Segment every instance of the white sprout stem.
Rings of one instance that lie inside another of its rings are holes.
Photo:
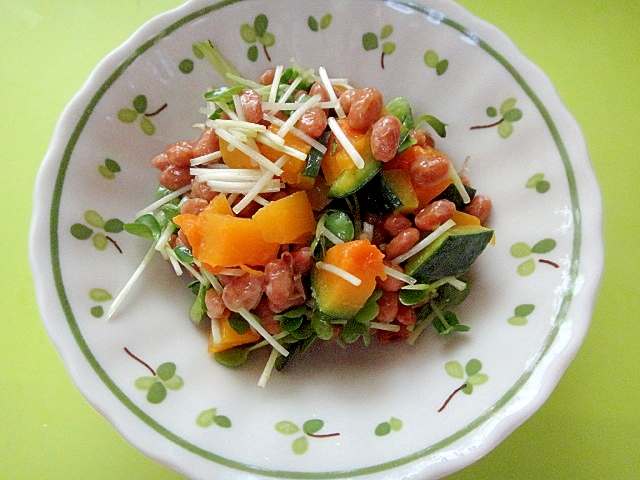
[[[413,325],[416,325],[408,338],[407,337],[407,342],[409,345],[413,345],[417,339],[424,331],[430,323],[425,319]]]
[[[417,281],[416,279],[408,275],[398,271],[390,267],[385,265],[384,269],[386,274],[391,277],[403,281],[409,285],[414,285]],[[402,287],[405,288],[407,287]]]
[[[361,155],[353,145],[348,138],[344,132],[340,127],[334,117],[329,117],[328,124],[331,130],[334,134],[336,138],[350,157],[358,169],[364,168],[365,162]]]
[[[285,356],[289,355],[288,351],[268,333],[255,317],[245,308],[240,308],[237,313],[239,313],[263,338],[281,354]]]
[[[176,228],[173,222],[169,222],[165,228],[162,232],[156,243],[156,251],[161,251],[165,246]]]
[[[452,162],[450,160],[449,165],[449,175],[454,185],[460,194],[464,204],[468,204],[471,200],[469,195],[461,179]]]
[[[440,226],[430,234],[419,242],[412,248],[404,254],[397,257],[392,260],[392,264],[398,265],[399,264],[416,254],[424,249],[429,245],[434,242],[437,238],[455,225],[454,221],[450,219]]]
[[[320,261],[315,264],[317,268],[334,274],[340,277],[346,281],[357,287],[362,283],[361,279],[347,271],[341,268],[331,264]]]
[[[176,276],[182,276],[183,272],[181,267],[181,263],[173,250],[170,246],[165,244],[161,251],[166,255],[166,257],[173,268]]]
[[[248,351],[251,351],[259,349],[270,345],[269,341],[263,340],[259,342],[249,347],[248,346]],[[289,332],[285,331],[279,333],[272,336],[275,341],[279,340],[289,335]]]
[[[147,266],[150,262],[156,252],[155,245],[156,247],[156,242],[154,241],[138,267],[136,269],[124,286],[117,295],[107,311],[107,320],[112,317],[118,307],[128,294]]]
[[[255,89],[259,89],[264,87],[265,86],[256,82],[237,75],[231,73],[227,73],[226,76],[228,78],[239,84]]]
[[[266,363],[258,382],[258,387],[265,388],[268,381],[270,379],[271,373],[275,365],[275,363],[280,354],[275,348],[273,348],[269,357]]]
[[[167,203],[187,192],[192,188],[190,184],[186,186],[176,190],[144,208],[136,213],[135,216],[137,218],[145,214],[150,213]]]
[[[387,331],[394,332],[399,332],[400,330],[400,325],[394,324],[389,324],[377,322],[369,322],[369,327],[374,329]]]
[[[212,341],[214,344],[218,344],[222,342],[222,335],[221,333],[220,326],[217,319],[211,319],[210,326],[211,324],[211,333]]]

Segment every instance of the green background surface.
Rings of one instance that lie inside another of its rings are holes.
[[[486,457],[450,478],[457,479],[615,479],[640,478],[640,252],[640,219],[633,202],[640,192],[640,2],[636,0],[459,0],[468,10],[503,30],[529,58],[546,72],[584,131],[602,193],[604,205],[605,270],[590,329],[583,346],[546,404]],[[71,381],[40,320],[29,266],[27,242],[35,177],[62,110],[100,60],[151,17],[180,4],[179,0],[82,0],[3,0],[0,4],[0,184],[7,197],[0,204],[0,217],[5,222],[0,235],[2,258],[0,282],[0,356],[2,368],[0,402],[0,479],[176,479],[181,477],[135,450],[84,400]]]

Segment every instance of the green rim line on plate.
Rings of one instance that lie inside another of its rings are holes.
[[[391,0],[432,18],[436,13],[441,23],[460,32],[504,67],[534,104],[544,120],[561,157],[566,173],[572,206],[572,216],[574,232],[568,284],[553,326],[529,367],[506,393],[480,416],[459,431],[428,447],[401,458],[380,464],[348,471],[316,472],[305,472],[270,470],[245,464],[224,458],[190,443],[161,425],[142,410],[117,386],[98,362],[85,341],[73,314],[62,280],[59,252],[58,221],[62,189],[72,153],[92,113],[106,92],[135,60],[169,34],[191,21],[225,7],[245,0],[226,0],[191,13],[164,29],[160,33],[141,45],[115,69],[93,95],[75,127],[63,154],[57,176],[52,199],[50,222],[51,259],[55,286],[70,330],[79,348],[101,380],[123,405],[150,427],[171,441],[192,453],[230,468],[272,477],[285,477],[305,479],[336,478],[369,474],[388,470],[418,460],[447,446],[466,435],[484,423],[499,409],[515,396],[532,375],[536,367],[552,346],[564,321],[572,300],[578,272],[581,246],[581,224],[578,195],[573,168],[566,148],[551,116],[540,99],[516,69],[498,52],[463,26],[432,9],[399,0]]]

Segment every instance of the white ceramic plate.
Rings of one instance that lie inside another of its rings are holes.
[[[137,449],[191,478],[432,478],[461,469],[491,450],[544,402],[575,354],[586,332],[602,264],[600,196],[581,132],[545,76],[521,54],[504,35],[451,2],[439,0],[418,2],[341,0],[210,1],[192,1],[147,23],[99,66],[62,115],[37,180],[31,239],[32,262],[43,322],[78,387],[87,398]],[[437,144],[460,165],[470,156],[468,177],[495,204],[490,226],[497,232],[497,245],[488,248],[473,268],[474,290],[457,312],[473,329],[467,334],[438,339],[434,331],[423,336],[413,347],[403,344],[369,350],[356,346],[346,350],[321,346],[273,376],[265,390],[255,386],[263,365],[259,360],[237,371],[220,366],[206,354],[207,337],[190,323],[186,314],[193,297],[165,263],[156,258],[115,318],[106,323],[104,311],[137,266],[149,245],[117,229],[117,220],[128,221],[153,198],[157,175],[148,160],[174,141],[197,137],[191,125],[201,120],[202,93],[222,80],[207,59],[193,54],[194,42],[212,40],[246,77],[254,78],[265,69],[295,58],[305,67],[325,66],[331,76],[348,77],[355,86],[377,86],[388,99],[401,94],[409,99],[416,114],[430,113],[448,124],[448,135]],[[145,389],[154,383],[167,394],[150,402]],[[241,35],[243,23],[255,28],[256,39]]]

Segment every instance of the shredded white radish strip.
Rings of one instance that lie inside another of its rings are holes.
[[[219,160],[222,156],[220,151],[216,151],[208,154],[202,155],[194,158],[190,160],[191,166],[196,166],[201,165],[217,160]]]
[[[467,191],[463,184],[461,179],[452,162],[449,162],[449,174],[452,181],[456,188],[460,194],[463,201],[466,204],[470,203],[471,200]]]
[[[202,180],[217,180],[256,181],[260,179],[263,175],[261,171],[256,169],[236,168],[222,169],[190,168],[190,174],[197,177]]]
[[[265,206],[269,204],[270,202],[270,201],[264,198],[259,195],[256,195],[253,200],[257,203],[262,206]]]
[[[399,332],[400,330],[400,325],[396,324],[388,324],[377,322],[369,322],[369,327],[374,329],[387,331],[394,332]]]
[[[367,239],[371,240],[373,237],[374,228],[373,224],[371,224],[367,222],[363,222],[363,230],[361,235],[360,236],[361,239]]]
[[[330,100],[336,103],[334,108],[339,118],[343,118],[346,116],[344,111],[340,104],[336,95],[332,84],[324,67],[319,67],[319,74],[322,82],[329,96]]]
[[[327,151],[326,146],[309,136],[294,126],[295,127],[291,127],[290,132],[294,135],[307,143],[312,147],[319,151],[323,154]],[[277,126],[282,126],[285,122],[272,115],[268,114],[264,114],[263,117],[264,119]]]
[[[236,120],[219,119],[215,120],[211,120],[210,122],[214,128],[222,128],[229,131],[239,131],[246,134],[250,136],[254,136],[260,132],[264,132],[267,130],[266,126],[242,120]]]
[[[338,237],[332,232],[324,226],[322,228],[322,234],[329,240],[336,245],[344,243],[343,240]]]
[[[454,226],[455,226],[455,222],[452,220],[447,220],[447,221],[422,240],[412,248],[404,254],[397,257],[392,260],[393,264],[397,265],[399,264],[421,251],[436,240],[438,237]]]
[[[362,282],[359,278],[347,271],[334,265],[330,264],[321,261],[316,263],[316,268],[327,271],[336,275],[355,286],[359,286]]]
[[[265,134],[259,134],[256,140],[261,143],[262,143],[271,147],[275,150],[277,150],[290,156],[298,159],[302,161],[306,160],[307,156],[306,154],[285,144],[280,145],[274,142],[270,137]]]
[[[237,313],[239,313],[266,341],[283,355],[288,357],[289,352],[266,331],[255,317],[245,308],[240,308]]]
[[[267,183],[273,179],[273,174],[268,171],[267,172],[263,172],[261,177],[257,180],[253,187],[246,193],[245,197],[238,202],[233,208],[234,213],[238,214],[240,212],[259,194]],[[279,168],[283,166],[287,159],[283,154],[274,164]]]
[[[106,317],[108,321],[113,315],[120,304],[128,294],[151,260],[156,252],[155,247],[157,242],[153,242],[150,248],[139,265],[124,286],[117,295],[110,306]]]
[[[266,169],[274,173],[274,175],[281,175],[284,171],[278,167],[272,162],[257,151],[247,146],[241,142],[238,142],[236,138],[227,131],[221,128],[216,128],[216,134],[221,138],[222,138],[230,144],[237,148]]]
[[[135,216],[136,218],[148,213],[150,213],[154,211],[163,205],[169,202],[187,192],[192,188],[190,184],[175,191],[165,196],[136,213]]]
[[[302,76],[298,76],[290,85],[287,90],[283,93],[282,97],[278,100],[278,103],[282,103],[286,102],[291,95],[295,90],[297,86],[301,83],[302,79]]]
[[[384,269],[386,274],[391,277],[402,281],[410,285],[416,284],[417,280],[410,276],[396,270],[385,265]]]
[[[222,193],[234,193],[245,194],[254,187],[254,182],[244,182],[210,180],[205,183],[213,190]],[[282,186],[279,180],[273,179],[265,184],[259,193],[276,193],[280,191]]]
[[[222,285],[220,283],[215,275],[202,266],[198,260],[194,258],[194,263],[199,269],[199,270],[203,276],[216,292],[222,293],[223,289]]]
[[[246,272],[243,270],[239,268],[225,268],[227,269],[222,269],[219,273],[220,275],[235,276],[243,276]]]
[[[263,340],[249,347],[248,348],[249,351],[251,351],[259,349],[264,347],[270,345],[266,340]],[[289,332],[285,331],[280,332],[280,333],[273,335],[272,336],[274,340],[279,340],[289,335]]]
[[[285,111],[295,110],[299,108],[304,105],[304,102],[289,102],[285,103],[275,102],[263,102],[262,105],[264,111]],[[339,106],[339,101],[330,101],[326,102],[318,102],[316,106],[322,109],[335,109],[338,104]]]
[[[288,132],[295,124],[304,114],[309,109],[318,105],[320,100],[320,95],[314,95],[305,102],[295,111],[291,115],[279,129],[277,134],[281,137],[284,137]]]
[[[240,194],[236,193],[232,194],[230,194],[227,198],[229,205],[231,205],[236,201]]]
[[[284,138],[283,138],[269,130],[266,130],[261,136],[265,137],[273,143],[278,145],[280,146],[284,146],[285,142]]]
[[[216,102],[215,105],[219,108],[232,120],[238,121],[238,117],[234,111],[228,107],[229,106],[222,102]],[[205,122],[206,124],[210,121],[208,120],[209,121]]]
[[[169,245],[165,245],[162,249],[162,252],[165,253],[166,257],[173,268],[176,276],[182,276],[183,272],[181,266],[181,264],[177,258],[174,251]]]
[[[356,149],[351,143],[346,135],[340,127],[334,117],[329,117],[328,121],[328,125],[338,141],[342,146],[351,158],[358,169],[363,169],[365,164],[364,160],[360,154]]]
[[[279,65],[275,67],[274,77],[271,86],[268,99],[269,102],[276,102],[277,94],[283,70],[283,65]]]
[[[189,264],[180,261],[175,252],[169,245],[166,245],[164,249],[160,252],[165,254],[166,257],[173,265],[175,262],[174,269],[176,269],[176,264],[180,269],[180,273],[176,272],[179,277],[182,273],[181,267],[185,269],[198,281],[207,287],[209,285],[209,281],[202,273],[195,269]]]
[[[214,344],[218,344],[222,342],[222,337],[221,333],[220,326],[217,319],[212,319],[210,323],[211,325],[211,333],[212,341]]]
[[[269,357],[266,363],[257,385],[258,387],[265,388],[268,381],[270,379],[271,373],[275,365],[276,360],[280,354],[275,348],[273,348]]]
[[[240,96],[236,94],[232,96],[233,101],[235,110],[237,116],[240,121],[245,121],[244,114],[242,107],[241,101],[240,100]]]

